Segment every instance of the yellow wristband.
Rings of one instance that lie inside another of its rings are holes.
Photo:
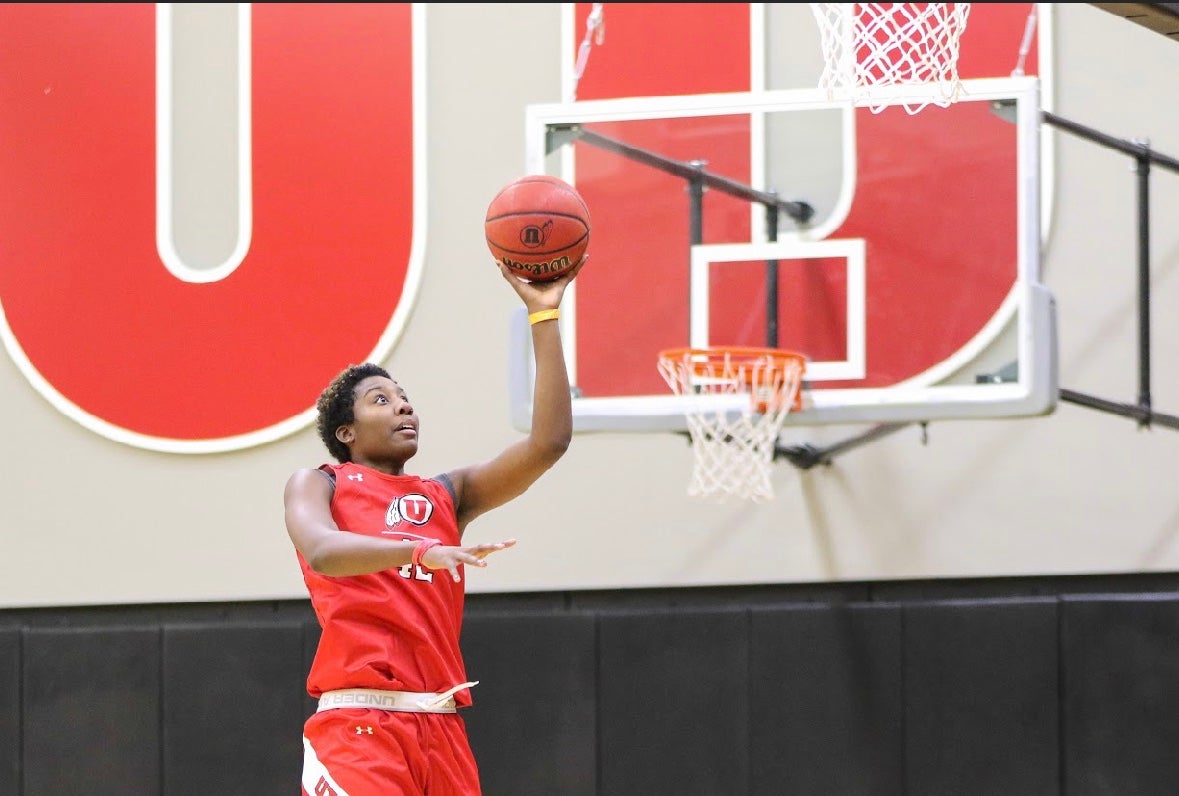
[[[536,312],[529,314],[528,318],[530,325],[534,325],[537,323],[548,320],[559,318],[559,309],[550,309]]]

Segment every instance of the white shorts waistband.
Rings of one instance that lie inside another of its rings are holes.
[[[476,685],[476,681],[461,684],[443,693],[426,693],[359,688],[334,690],[325,692],[319,697],[317,712],[333,709],[346,708],[358,708],[408,712],[454,713],[458,710],[453,694],[460,690]]]

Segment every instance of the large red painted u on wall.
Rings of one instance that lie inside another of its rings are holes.
[[[157,144],[156,23],[155,4],[5,4],[0,10],[0,332],[11,358],[39,391],[65,414],[110,439],[149,449],[190,453],[231,450],[268,441],[307,425],[318,391],[346,364],[385,357],[401,333],[420,279],[425,177],[421,171],[420,10],[411,4],[359,4],[323,5],[253,4],[249,45],[250,224],[241,262],[213,281],[180,279],[163,261],[157,239]]]

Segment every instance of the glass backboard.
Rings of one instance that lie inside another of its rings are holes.
[[[1035,77],[968,79],[958,102],[912,114],[898,105],[875,111],[831,100],[821,89],[603,100],[529,106],[525,117],[528,172],[557,175],[577,186],[593,213],[589,263],[567,294],[561,322],[574,394],[576,431],[683,430],[685,399],[672,395],[656,368],[659,351],[676,347],[753,346],[796,350],[808,358],[802,407],[785,422],[804,425],[1024,416],[1048,413],[1056,405],[1055,316],[1052,297],[1040,281],[1040,85]],[[515,319],[510,369],[514,423],[527,429],[531,412],[530,337],[523,317]]]

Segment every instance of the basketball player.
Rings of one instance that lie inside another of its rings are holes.
[[[318,399],[318,433],[337,463],[297,470],[289,479],[284,492],[285,520],[322,632],[306,685],[320,707],[304,724],[303,796],[469,796],[480,793],[479,774],[458,709],[473,702],[459,646],[466,566],[486,567],[488,555],[514,546],[514,540],[474,544],[463,543],[463,532],[472,520],[522,494],[564,454],[573,436],[570,391],[556,317],[565,288],[585,264],[585,257],[572,270],[549,282],[525,282],[500,265],[500,271],[528,308],[535,358],[534,408],[530,433],[491,459],[427,479],[407,473],[404,467],[419,448],[420,419],[404,388],[377,364],[349,366],[330,383]]]

